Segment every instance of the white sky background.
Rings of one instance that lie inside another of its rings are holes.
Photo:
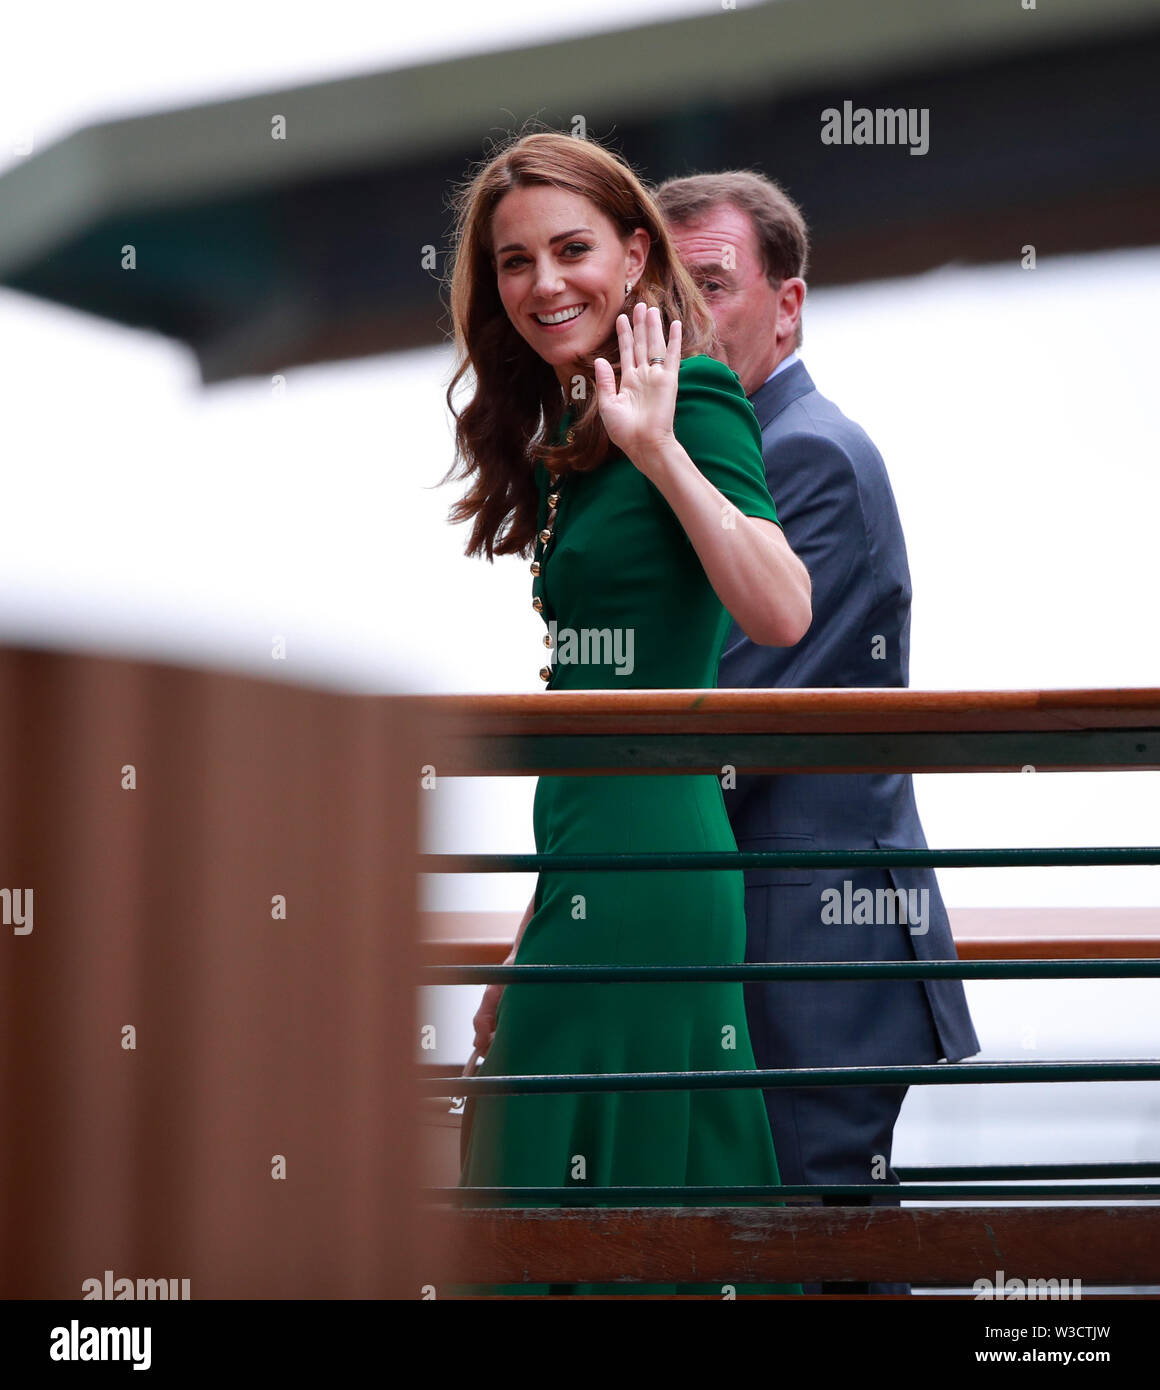
[[[283,398],[253,380],[203,391],[187,350],[168,341],[0,290],[0,377],[4,399],[6,537],[0,552],[0,639],[106,649],[364,690],[540,691],[542,621],[532,612],[526,563],[509,558],[493,566],[461,556],[466,531],[444,524],[454,489],[434,487],[450,462],[450,424],[443,400],[451,359],[444,348],[291,372]],[[905,281],[810,293],[804,357],[819,387],[868,430],[885,455],[905,527],[914,586],[911,685],[951,689],[1160,684],[1156,525],[1160,504],[1152,326],[1160,299],[1160,249],[980,269],[948,269]],[[0,65],[0,131],[34,131],[38,147],[84,121],[461,52],[704,11],[704,0],[598,1],[560,12],[530,0],[493,6],[393,7],[329,4],[324,20],[214,2],[165,16],[133,0],[108,18],[75,5],[50,25],[23,6],[8,18]],[[920,808],[931,845],[1156,844],[1160,839],[1160,774],[1142,773],[920,777]],[[951,904],[1156,904],[1160,869],[948,870],[941,878]],[[531,849],[531,779],[444,783],[428,805],[432,849]],[[431,881],[430,906],[523,907],[533,879],[492,875]],[[273,635],[287,637],[288,661],[270,661]]]

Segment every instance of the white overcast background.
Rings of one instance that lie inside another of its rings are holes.
[[[453,360],[447,347],[288,372],[283,397],[258,380],[202,389],[190,352],[170,341],[0,289],[4,542],[0,549],[0,640],[123,653],[363,691],[536,692],[544,654],[525,561],[466,561],[466,530],[445,524],[454,489],[436,485],[450,463],[451,428],[443,397]],[[1037,238],[1035,226],[1013,226],[1010,263],[809,293],[803,357],[819,389],[868,430],[885,457],[904,525],[914,589],[910,684],[919,689],[1011,689],[1160,685],[1160,623],[1157,618],[1160,452],[1154,407],[1160,248],[1051,259],[1022,270],[1018,247]],[[30,137],[35,151],[86,122],[476,51],[705,12],[705,0],[590,0],[583,6],[545,6],[537,0],[389,7],[334,2],[319,10],[208,2],[171,12],[133,0],[108,11],[22,7],[7,15],[0,61],[0,171]],[[970,1089],[912,1090],[900,1129],[896,1162],[1044,1158],[1066,1149],[1082,1159],[1156,1157],[1160,1087],[1030,1087]],[[924,776],[915,780],[927,837],[933,847],[1160,843],[1160,773]],[[972,1007],[987,1056],[1155,1056],[1155,982],[971,985]],[[1157,906],[1160,868],[945,871],[939,876],[950,905]],[[430,850],[532,850],[530,778],[445,783],[427,804]],[[482,875],[427,880],[428,906],[523,909],[534,878]],[[441,1055],[464,1057],[468,1008],[456,1008]],[[289,660],[271,662],[273,635],[285,634]]]

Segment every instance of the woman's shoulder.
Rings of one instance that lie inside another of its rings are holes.
[[[706,431],[735,429],[760,440],[760,429],[752,406],[736,373],[720,360],[705,354],[695,354],[683,359],[679,365],[674,431],[680,439],[683,430],[701,438]]]
[[[739,377],[732,369],[719,359],[700,352],[683,358],[679,364],[678,390],[688,386],[708,386],[723,390],[747,399]]]
[[[719,359],[703,353],[698,353],[682,358],[679,364],[679,381],[682,385],[685,380],[732,381],[740,388],[741,383],[735,372]]]
[[[698,353],[680,363],[673,433],[697,468],[713,482],[720,492],[746,515],[763,517],[780,525],[775,504],[769,493],[762,450],[762,433],[758,418],[736,372],[717,359]]]

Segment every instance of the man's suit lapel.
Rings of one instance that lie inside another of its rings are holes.
[[[816,389],[803,362],[799,361],[766,382],[749,398],[763,432],[774,418],[795,400]]]

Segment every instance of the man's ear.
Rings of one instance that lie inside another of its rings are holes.
[[[794,326],[792,330],[795,334],[800,323],[806,288],[805,280],[799,277],[789,277],[782,281],[778,291],[779,313],[792,317]]]

